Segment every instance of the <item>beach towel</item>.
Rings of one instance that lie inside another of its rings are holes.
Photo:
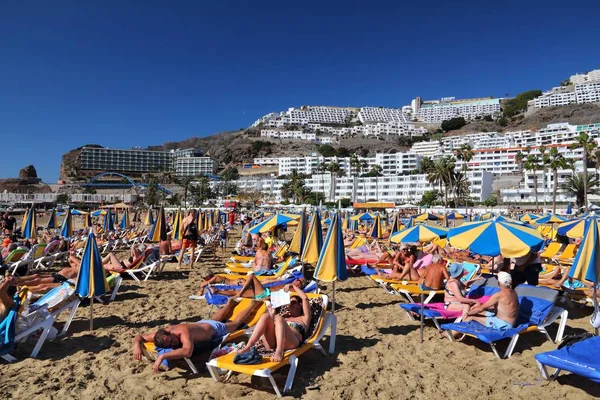
[[[7,315],[0,323],[0,356],[6,355],[11,352],[14,348],[14,344],[16,328],[16,322],[18,317],[21,301],[20,296],[16,295],[13,297],[14,305],[11,309]]]

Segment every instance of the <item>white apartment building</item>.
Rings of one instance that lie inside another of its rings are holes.
[[[595,103],[600,102],[600,81],[593,82],[589,82],[563,87],[557,87],[553,88],[549,91],[545,92],[540,96],[528,102],[528,107],[541,108],[548,107],[563,106],[571,104],[576,104]]]
[[[598,69],[582,74],[576,74],[571,76],[569,80],[570,80],[571,84],[575,85],[587,83],[592,82],[600,81],[600,69]]]
[[[215,160],[210,157],[177,157],[174,161],[176,175],[181,176],[197,176],[214,174],[216,170],[217,164]]]
[[[347,119],[353,115],[351,109],[317,106],[307,106],[299,109],[293,108],[289,108],[286,114],[291,124],[323,123],[335,124],[339,124],[341,125],[346,123]]]
[[[309,133],[301,131],[291,130],[287,131],[271,130],[261,130],[261,137],[276,139],[291,139],[309,141],[313,141],[317,138],[315,133]]]
[[[432,157],[440,155],[443,153],[443,147],[440,141],[423,141],[421,142],[417,142],[412,145],[410,151],[417,154],[422,157]]]
[[[393,122],[398,122],[406,124],[410,122],[410,117],[400,109],[379,107],[362,107],[358,115],[359,120],[364,124],[371,124]]]
[[[389,122],[385,123],[377,123],[365,125],[361,128],[364,136],[381,136],[385,135],[402,136],[411,136],[415,135],[420,136],[427,133],[427,129],[423,128],[417,128],[412,124],[408,124],[401,122]]]
[[[257,165],[267,167],[274,167],[279,166],[279,158],[271,158],[263,157],[261,158],[254,158],[254,165]]]
[[[581,104],[586,103],[593,103],[600,102],[600,81],[576,85],[575,86],[575,94],[577,98],[577,103]]]
[[[417,99],[414,100],[415,104],[412,106],[416,111],[414,115],[418,120],[429,123],[439,123],[457,117],[463,117],[467,120],[471,120],[477,117],[481,117],[489,115],[493,116],[501,112],[500,99],[485,98],[479,99],[473,99],[455,100],[454,97],[440,100],[428,101],[421,104],[417,107],[416,103]]]

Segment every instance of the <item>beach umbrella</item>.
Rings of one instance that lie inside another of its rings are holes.
[[[293,220],[293,219],[282,214],[276,213],[276,214],[261,223],[260,223],[248,231],[252,234],[257,234],[269,231],[274,229],[278,226],[285,224]]]
[[[196,223],[198,227],[198,230],[201,231],[203,230],[204,222],[204,216],[202,211],[199,207],[196,212],[196,217],[197,219]]]
[[[361,214],[351,217],[351,219],[359,221],[368,221],[374,219],[374,217],[372,214],[366,213],[361,213]]]
[[[495,215],[495,220],[501,222],[505,222],[512,223],[518,225],[525,226],[528,224],[525,222],[510,218],[500,215],[496,216]]]
[[[72,215],[80,216],[81,215],[85,215],[89,213],[76,209],[72,209],[71,212]]]
[[[395,233],[400,231],[401,224],[399,218],[398,213],[395,213],[393,217],[390,232],[390,238]]]
[[[600,221],[600,216],[592,215],[588,215],[588,216],[571,220],[558,225],[557,230],[558,235],[565,236],[572,238],[582,238],[584,234],[587,221],[593,220]]]
[[[125,208],[123,212],[123,216],[122,216],[120,225],[119,226],[124,230],[129,229],[131,228],[131,224],[129,218],[129,212],[127,208]]]
[[[154,225],[154,220],[153,216],[152,209],[149,209],[147,213],[144,221],[144,225],[149,226]]]
[[[486,220],[494,218],[497,215],[492,212],[488,212],[482,215],[481,215],[480,219],[482,220]]]
[[[568,277],[582,281],[586,280],[593,283],[593,291],[594,313],[596,313],[598,309],[597,294],[598,278],[600,274],[600,223],[597,218],[586,220],[583,238],[577,254],[569,271]],[[598,330],[596,327],[595,334],[598,335]]]
[[[452,212],[448,214],[447,214],[446,218],[449,219],[465,219],[465,216],[457,212]]]
[[[324,282],[333,282],[332,307],[332,311],[335,312],[335,282],[338,280],[343,281],[347,279],[347,275],[344,244],[339,213],[335,213],[332,218],[331,226],[327,233],[323,246],[318,258],[314,273],[314,279]]]
[[[414,218],[415,221],[419,221],[420,222],[430,220],[436,220],[440,219],[437,215],[430,213],[425,212],[415,217]]]
[[[302,262],[310,264],[314,264],[318,261],[319,255],[321,252],[323,242],[321,221],[318,212],[315,211],[312,216],[312,221],[308,231],[307,237],[304,246],[303,251],[300,258]]]
[[[92,227],[91,213],[86,213],[88,214],[84,215],[84,226],[88,228]]]
[[[47,228],[50,229],[55,229],[59,227],[57,215],[55,208],[54,210],[53,208],[48,222]]]
[[[442,238],[447,236],[449,230],[442,228],[419,224],[409,228],[405,229],[394,234],[390,237],[390,242],[395,243],[400,243],[429,242],[438,238]]]
[[[566,214],[570,215],[571,213],[572,215],[572,208],[571,203],[568,203],[568,208],[567,206]]]
[[[90,298],[90,330],[93,330],[93,301],[94,297],[103,295],[110,290],[106,278],[106,273],[103,267],[101,257],[97,245],[94,233],[90,231],[86,243],[81,261],[80,267],[75,289],[75,293],[80,297],[85,298]]]
[[[450,229],[448,233],[448,239],[451,246],[464,250],[467,249],[474,253],[482,255],[493,256],[501,255],[506,258],[520,257],[532,252],[536,252],[540,250],[544,242],[543,238],[538,231],[530,227],[518,225],[511,223],[494,220],[467,223],[455,228]]]
[[[175,215],[172,226],[171,238],[174,240],[181,240],[183,235],[182,234],[182,228],[183,230],[182,222],[183,218],[182,217],[181,208],[178,208],[177,212]]]
[[[60,235],[65,238],[69,238],[73,236],[73,229],[72,218],[70,210],[68,207],[63,220],[63,221],[60,228]]]
[[[412,228],[414,225],[414,219],[415,219],[412,215],[408,220],[406,224],[405,225],[405,229]]]
[[[104,210],[96,210],[92,212],[91,211],[91,215],[95,217],[98,217],[102,215],[106,215],[106,211]]]
[[[568,219],[555,214],[548,214],[544,216],[533,221],[534,223],[539,224],[550,224],[566,222],[567,220]]]
[[[524,213],[520,218],[521,221],[526,222],[530,222],[540,218],[542,216],[530,213]]]
[[[106,232],[113,231],[115,230],[114,225],[113,215],[111,209],[108,209],[105,216],[104,217],[103,226],[103,230]]]
[[[161,207],[156,218],[152,227],[148,235],[149,242],[159,242],[167,239],[167,227],[164,209],[165,208]]]
[[[289,246],[289,252],[297,254],[302,254],[302,253],[306,239],[308,227],[307,228],[308,223],[305,211],[303,210],[297,225],[295,233]]]
[[[23,237],[31,239],[36,238],[36,214],[34,205],[32,204],[31,208],[27,211],[25,216],[25,220],[22,226],[22,233]]]
[[[480,215],[476,215],[472,218],[472,222],[479,222],[481,220],[481,216]]]
[[[368,235],[370,237],[378,239],[382,239],[383,237],[383,232],[381,220],[381,215],[377,214],[374,220],[374,222],[371,230]]]

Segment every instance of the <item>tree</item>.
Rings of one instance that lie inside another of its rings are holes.
[[[368,166],[367,162],[359,157],[359,156],[353,153],[350,157],[350,165],[352,170],[353,180],[353,192],[356,193],[356,186],[358,178],[361,174]],[[357,199],[352,199],[355,201]],[[363,187],[364,189],[364,184]]]
[[[322,156],[327,157],[333,157],[337,155],[336,151],[334,147],[328,144],[324,144],[317,147],[317,150]]]
[[[349,157],[354,153],[350,153],[350,152],[347,148],[343,147],[339,147],[336,153],[337,155],[337,157]]]
[[[539,169],[539,158],[532,154],[528,154],[523,163],[523,167],[527,170],[533,172],[533,181],[534,189],[535,203],[536,209],[539,209],[538,194],[538,181],[537,172]]]
[[[504,117],[509,118],[521,113],[527,110],[527,105],[528,101],[540,96],[542,94],[541,90],[532,90],[524,92],[517,95],[512,99],[505,101],[503,107],[503,113]]]
[[[464,117],[456,117],[449,120],[447,120],[443,121],[441,125],[441,129],[446,132],[459,129],[466,125],[467,123]]]
[[[455,207],[458,207],[461,201],[464,200],[464,204],[468,206],[470,194],[470,182],[467,177],[466,173],[462,171],[458,171],[454,170],[452,174]]]
[[[427,174],[432,170],[433,166],[433,162],[430,157],[422,157],[419,166],[419,173],[423,174]]]
[[[162,199],[161,195],[158,188],[158,182],[156,176],[150,175],[147,180],[148,185],[145,192],[145,203],[149,206],[155,206],[159,204]]]
[[[552,207],[552,212],[556,214],[556,201],[558,186],[558,169],[568,169],[568,164],[564,156],[560,154],[557,148],[553,146],[547,156],[546,162],[553,174],[553,184]]]
[[[437,204],[438,201],[441,196],[440,192],[436,190],[431,190],[433,191],[428,191],[424,192],[420,201],[419,200],[419,205],[423,206],[430,207]]]
[[[331,175],[331,184],[330,197],[330,201],[335,201],[336,178],[341,177],[345,175],[345,173],[341,166],[338,162],[330,162],[327,168]]]
[[[546,192],[547,188],[546,179],[546,169],[547,171],[546,165],[548,164],[549,160],[548,154],[546,152],[546,146],[542,145],[538,147],[539,155],[537,156],[539,169],[542,171],[543,201],[543,205],[544,211],[546,208]]]
[[[304,198],[307,194],[305,184],[304,175],[298,173],[296,169],[293,169],[290,174],[287,181],[282,185],[281,192],[281,196],[285,199],[292,199],[295,204],[298,204],[298,201]]]
[[[202,206],[205,201],[211,199],[213,196],[213,191],[210,185],[210,181],[206,176],[202,176],[192,185],[190,187],[190,191],[192,202],[194,207],[198,207]]]
[[[483,203],[486,207],[488,207],[492,208],[498,205],[498,201],[497,197],[493,196],[485,200]]]
[[[60,193],[62,194],[58,194],[56,198],[56,203],[59,204],[68,205],[71,201],[69,194],[65,193]]]
[[[184,207],[187,208],[188,193],[190,185],[193,181],[194,178],[190,176],[182,176],[184,177],[179,177],[175,179],[175,183],[182,187],[184,190],[184,194],[183,199],[184,203]]]
[[[507,126],[509,121],[508,120],[506,117],[502,117],[497,120],[498,125],[503,126],[501,127],[505,127]]]
[[[223,197],[231,195],[237,195],[239,187],[234,182],[228,181],[222,181],[217,183],[214,187],[213,191],[215,195],[219,197]]]
[[[586,132],[581,132],[575,140],[575,142],[569,145],[570,149],[583,149],[583,174],[584,196],[584,202],[585,210],[588,211],[588,201],[587,197],[588,193],[588,189],[587,185],[589,181],[588,182],[587,175],[588,161],[590,156],[594,151],[597,146],[595,140],[589,136]]]
[[[181,205],[181,199],[179,194],[177,193],[173,193],[172,196],[167,199],[168,204],[172,206],[176,206]]]
[[[238,180],[240,176],[238,169],[234,167],[229,167],[222,172],[220,176],[223,181],[229,181]]]
[[[593,176],[585,176],[581,173],[573,173],[562,186],[563,191],[569,195],[575,197],[577,206],[581,207],[587,204],[587,194],[599,194],[600,192],[598,189],[599,182],[597,177]]]
[[[472,159],[474,154],[472,148],[469,144],[464,144],[460,146],[460,147],[455,153],[457,159],[463,161],[463,169],[464,177],[466,178],[467,173],[468,169],[468,164]]]

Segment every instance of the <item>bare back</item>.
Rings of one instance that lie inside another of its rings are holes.
[[[447,275],[446,268],[443,264],[439,263],[435,263],[427,267],[426,271],[426,275],[424,279],[424,284],[428,287],[434,289],[442,289],[443,287],[444,279]]]
[[[506,289],[502,288],[500,292],[496,294],[497,298],[497,311],[496,316],[501,319],[507,322],[512,324],[514,326],[517,320],[519,313],[519,305],[518,296],[514,290],[510,289]]]

